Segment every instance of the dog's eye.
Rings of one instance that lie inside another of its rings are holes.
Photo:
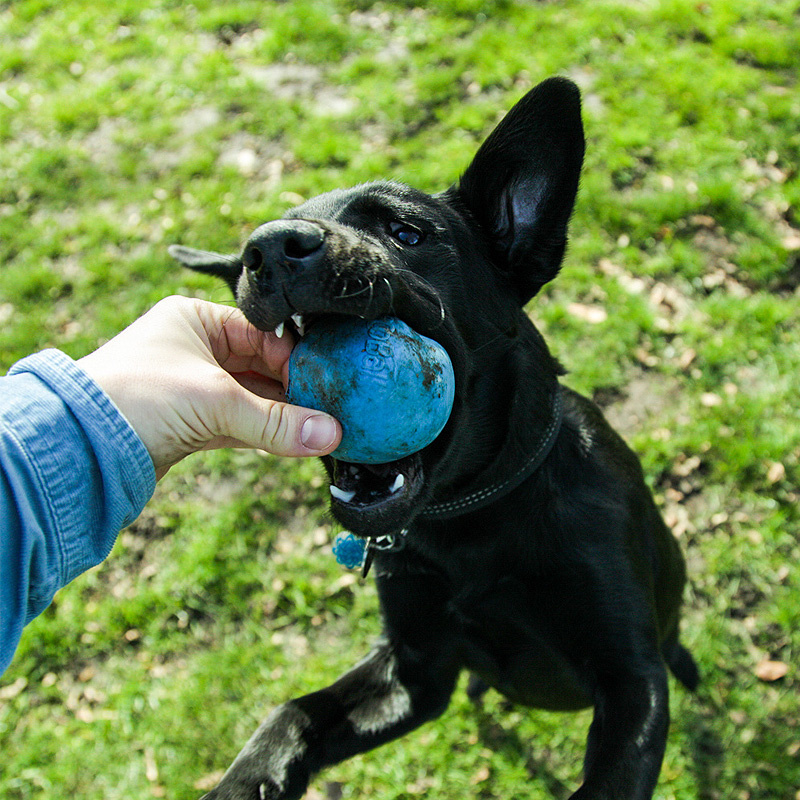
[[[410,246],[415,246],[420,244],[424,238],[424,234],[420,231],[412,226],[402,223],[395,222],[390,224],[389,229],[392,236],[403,245]]]

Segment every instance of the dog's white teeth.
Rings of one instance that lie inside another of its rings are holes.
[[[275,328],[274,332],[275,336],[280,339],[283,335],[284,331],[284,323],[282,322]]]
[[[334,485],[330,485],[330,494],[336,499],[344,503],[348,503],[352,501],[356,494],[356,492],[343,490]]]
[[[395,480],[390,488],[390,493],[393,494],[397,493],[404,485],[405,481],[404,475],[401,473],[396,476]]]
[[[292,319],[296,327],[298,332],[301,337],[305,334],[305,328],[303,316],[298,313],[292,315]]]

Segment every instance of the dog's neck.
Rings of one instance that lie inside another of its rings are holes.
[[[557,384],[554,393],[550,420],[535,448],[518,468],[507,464],[502,467],[496,467],[491,471],[499,473],[499,478],[488,479],[489,470],[477,480],[478,487],[465,490],[447,499],[429,503],[419,517],[428,520],[448,520],[481,509],[500,500],[515,489],[537,470],[548,456],[559,434],[563,417],[563,397],[560,385]]]
[[[547,348],[541,335],[531,324],[526,324],[517,336],[498,342],[492,354],[482,353],[475,364],[473,384],[465,401],[460,434],[445,459],[443,471],[432,481],[437,488],[420,517],[429,520],[444,520],[481,508],[503,497],[536,471],[551,450],[560,429],[563,411],[563,399],[558,377],[562,370]],[[449,474],[449,464],[464,465],[457,474]]]

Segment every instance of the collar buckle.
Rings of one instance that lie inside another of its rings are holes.
[[[363,564],[362,562],[362,579],[366,578],[368,574],[376,551],[391,552],[398,552],[404,549],[406,545],[406,536],[409,530],[403,529],[399,533],[376,537],[369,537],[366,541]]]

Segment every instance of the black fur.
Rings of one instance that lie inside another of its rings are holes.
[[[385,636],[368,657],[330,687],[280,706],[258,729],[208,799],[300,798],[315,771],[406,733],[443,712],[462,668],[478,676],[469,689],[474,697],[490,685],[515,702],[539,708],[570,710],[594,706],[581,785],[572,798],[651,798],[664,752],[668,725],[667,665],[690,690],[699,680],[695,663],[677,639],[685,569],[678,545],[662,521],[633,454],[589,400],[559,385],[560,367],[521,307],[560,270],[584,149],[578,90],[567,80],[555,78],[538,85],[515,106],[485,142],[457,185],[434,197],[396,183],[380,182],[322,195],[255,231],[239,258],[175,248],[172,253],[187,266],[216,273],[233,287],[240,307],[255,325],[267,331],[300,312],[308,323],[321,314],[395,315],[444,345],[453,359],[458,391],[452,417],[440,437],[418,454],[382,467],[350,467],[329,457],[324,460],[333,483],[357,493],[351,502],[332,499],[332,512],[347,529],[366,537],[408,530],[404,550],[377,553],[374,568],[385,622]],[[564,410],[563,422],[543,464],[522,483],[487,506],[441,520],[425,514],[433,505],[499,484],[518,471],[545,438],[559,392]],[[387,487],[401,473],[403,488],[392,494]]]

